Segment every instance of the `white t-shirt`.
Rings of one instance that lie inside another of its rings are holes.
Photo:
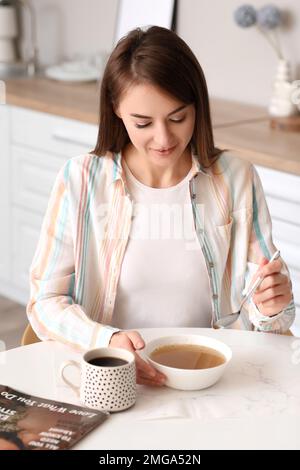
[[[189,185],[190,173],[176,185],[168,188],[151,188],[138,181],[133,175],[123,160],[128,189],[134,204],[134,216],[122,266],[118,285],[112,325],[122,329],[130,329],[148,327],[211,327],[211,306],[209,280],[204,258],[201,248],[196,236],[189,192]]]

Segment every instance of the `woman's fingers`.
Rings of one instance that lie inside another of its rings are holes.
[[[273,261],[274,262],[269,262],[268,258],[263,257],[260,261],[258,270],[257,270],[252,279],[249,287],[251,287],[254,283],[258,277],[264,278],[264,279],[271,275],[279,274],[281,270],[283,265],[281,260],[278,259]],[[263,282],[264,282],[264,280],[260,286],[260,289]]]
[[[142,377],[151,381],[156,382],[164,383],[165,379],[165,376],[158,371],[148,363],[141,358],[137,352],[135,355],[136,359],[136,363],[137,373],[138,377]]]
[[[264,264],[260,265],[259,271],[259,275],[262,277],[265,277],[271,274],[276,273],[280,273],[281,270],[283,266],[282,260],[278,259],[271,262],[268,262]]]
[[[285,284],[281,284],[273,286],[264,290],[265,291],[255,293],[253,297],[254,302],[256,303],[260,303],[268,301],[278,296],[285,295],[290,291],[289,284],[287,283]]]
[[[146,381],[148,380],[152,385],[163,384],[165,380],[165,376],[158,371],[150,364],[144,360],[136,353],[135,355],[136,359],[137,375],[139,380],[142,376]],[[136,350],[143,349],[145,345],[144,341],[141,336],[137,331],[127,331],[126,333],[131,341],[133,346]]]
[[[268,276],[264,278],[260,286],[256,289],[255,293],[261,292],[273,286],[280,285],[289,284],[289,280],[287,276],[285,275],[280,273],[276,273]]]
[[[122,332],[115,332],[111,337],[109,345],[111,347],[122,348],[128,350],[132,352],[136,352],[130,339],[127,334],[128,333]]]
[[[149,379],[148,377],[144,377],[139,375],[137,375],[137,383],[141,385],[145,385],[152,386],[160,387],[164,385],[165,381],[164,379],[163,381],[161,380]]]
[[[271,299],[271,300],[257,304],[259,310],[263,315],[267,316],[271,316],[275,315],[279,313],[290,303],[291,299],[291,294],[286,294],[288,295],[281,295]]]
[[[127,331],[125,332],[131,341],[135,349],[138,350],[142,349],[145,347],[145,343],[143,339],[140,334],[136,331]]]
[[[290,302],[292,298],[291,282],[288,277],[280,272],[283,266],[282,260],[278,259],[270,262],[265,258],[263,258],[260,263],[259,268],[252,281],[254,281],[258,276],[264,279],[254,293],[252,298],[259,310],[263,315],[270,316],[275,315],[283,310]]]
[[[122,348],[130,351],[135,354],[137,375],[137,382],[139,383],[155,385],[163,384],[165,380],[165,376],[158,371],[151,365],[140,357],[136,350],[142,348],[146,345],[145,344],[141,336],[138,332],[134,331],[123,331],[112,334],[109,346],[113,347]]]
[[[145,376],[151,378],[155,377],[157,375],[157,371],[148,363],[141,358],[138,353],[135,354],[136,360],[136,366],[138,370],[139,371]]]
[[[157,372],[152,366],[145,361],[137,354],[135,352],[136,350],[136,345],[143,341],[139,333],[133,331],[131,332],[118,332],[113,335],[110,342],[110,346],[115,347],[120,347],[128,350],[135,353],[136,364],[137,369],[142,372],[144,376],[151,378],[156,376]]]

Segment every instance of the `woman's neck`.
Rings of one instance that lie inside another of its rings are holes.
[[[190,150],[188,149],[171,165],[164,167],[153,164],[138,154],[132,145],[128,145],[122,152],[122,158],[125,159],[127,165],[132,174],[144,185],[155,188],[165,188],[174,186],[180,182],[190,171],[192,164],[192,159]]]

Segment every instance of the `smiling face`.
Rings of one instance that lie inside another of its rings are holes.
[[[148,162],[155,165],[166,166],[176,163],[186,151],[193,134],[195,122],[195,109],[193,104],[188,105],[169,95],[153,85],[147,84],[140,84],[129,87],[122,97],[118,107],[115,112],[122,120],[126,129],[131,142],[137,153],[140,157],[146,158]]]

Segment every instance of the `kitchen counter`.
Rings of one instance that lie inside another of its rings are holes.
[[[214,137],[217,146],[224,149],[233,149],[235,154],[239,157],[249,160],[254,164],[297,175],[300,175],[300,132],[290,132],[271,129],[268,120],[263,121],[249,122],[240,123],[230,127],[218,128],[214,128]]]
[[[222,148],[230,149],[241,158],[245,158],[255,164],[268,167],[276,170],[288,172],[300,175],[300,133],[274,130],[269,127],[269,120],[266,108],[211,97],[211,104],[212,120],[216,145]],[[75,84],[54,81],[46,78],[38,76],[34,78],[16,78],[6,80],[7,104],[13,105],[98,125],[100,84],[95,82]]]
[[[20,78],[10,79],[6,81],[7,100],[8,104],[27,108],[39,111],[57,115],[71,119],[75,119],[94,124],[98,124],[98,112],[99,104],[100,84],[95,82],[90,83],[72,84],[63,82],[59,82],[42,77],[34,78]],[[211,102],[212,118],[214,127],[224,127],[233,125],[241,121],[250,122],[267,118],[266,110],[262,107],[252,106],[220,99],[212,98]]]
[[[17,78],[6,80],[6,98],[7,104],[22,107],[63,117],[77,120],[93,124],[98,124],[98,115],[100,86],[98,82],[84,83],[71,83],[59,82],[41,77],[33,78]]]

